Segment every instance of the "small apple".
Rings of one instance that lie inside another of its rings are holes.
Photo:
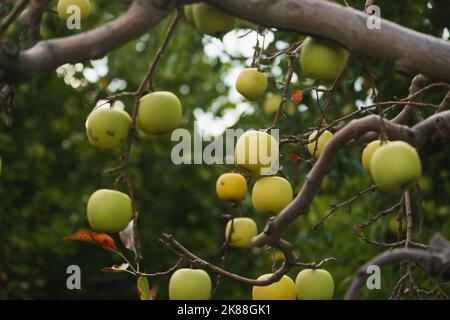
[[[74,6],[78,9],[79,9],[80,17],[82,20],[86,19],[89,15],[91,11],[91,5],[90,0],[59,0],[57,7],[58,14],[61,19],[65,20],[69,17],[75,13],[76,12],[72,10]]]
[[[167,91],[157,91],[145,95],[140,99],[137,119],[139,127],[147,134],[160,134],[167,133],[177,128],[181,124],[182,111],[182,107],[180,102],[176,95]]]
[[[245,170],[252,175],[257,175],[266,174],[272,171],[278,162],[279,148],[277,140],[269,134],[260,131],[250,130],[243,134],[237,141],[235,148],[235,162],[237,166]]]
[[[202,33],[215,37],[218,37],[234,29],[237,25],[237,19],[224,11],[214,6],[204,3],[196,3],[198,4],[193,4],[192,13],[196,28]]]
[[[370,162],[372,158],[373,153],[383,144],[388,143],[388,141],[375,140],[375,141],[370,142],[364,149],[362,155],[362,163],[365,170],[370,174]]]
[[[216,185],[216,192],[218,196],[221,200],[230,201],[241,201],[245,199],[247,191],[247,182],[245,178],[241,174],[235,173],[225,173],[220,176],[217,180]]]
[[[252,293],[252,300],[296,300],[296,290],[294,282],[289,276],[283,275],[281,279],[278,281],[266,286],[253,286]],[[272,274],[266,274],[261,276],[256,280],[265,280],[269,278]]]
[[[184,8],[184,13],[186,18],[190,23],[195,25],[193,14],[193,5],[185,5]]]
[[[169,296],[170,300],[209,300],[211,296],[211,291],[212,285],[210,277],[204,270],[198,269],[181,268],[174,272],[171,277],[169,283]]]
[[[89,224],[94,231],[111,233],[118,232],[127,227],[133,216],[131,200],[127,194],[115,190],[105,189],[99,189],[92,194],[89,199],[87,205],[87,216]]]
[[[421,176],[422,170],[421,160],[415,148],[403,141],[393,141],[378,148],[373,154],[370,165],[372,175],[376,185],[383,191],[393,194],[396,194],[409,189],[417,184]]]
[[[128,137],[131,123],[133,121],[126,111],[110,108],[97,108],[90,113],[85,124],[87,137],[90,143],[94,146],[101,149],[109,149],[118,148],[124,145]]]
[[[397,218],[396,217],[392,217],[389,221],[388,225],[388,229],[391,234],[396,235],[398,234],[399,226],[399,222]],[[407,226],[405,221],[402,221],[402,232],[406,232]]]
[[[277,112],[281,102],[282,98],[280,95],[276,94],[269,94],[265,99],[263,105],[263,112],[267,115],[271,115],[276,113]]]
[[[317,130],[313,132],[312,132],[310,136],[309,137],[309,141],[313,141],[314,142],[309,143],[307,147],[310,154],[316,158],[320,156],[324,149],[326,145],[333,136],[333,135],[330,131],[326,130],[320,135],[318,139],[314,141],[313,140],[315,139],[318,131]]]
[[[247,248],[252,247],[252,238],[257,235],[257,225],[253,220],[249,218],[235,218],[227,223],[225,230],[225,236],[228,241],[229,238],[231,225],[233,228],[231,234],[231,238],[229,241],[230,246],[242,248]]]
[[[321,269],[304,269],[297,275],[295,283],[297,296],[299,300],[330,300],[333,298],[334,290],[334,282],[333,278],[329,272],[325,270]]]
[[[282,211],[293,199],[293,191],[291,185],[285,178],[277,176],[272,176],[270,177],[263,177],[256,181],[252,191],[252,202],[255,209],[257,211],[264,214],[275,215]]]
[[[250,101],[254,101],[261,97],[267,89],[268,81],[266,75],[255,68],[246,68],[240,72],[236,82],[236,87],[237,91]]]
[[[346,65],[349,54],[347,50],[334,44],[328,42],[315,39],[311,37],[307,37],[303,43],[300,55],[300,62],[302,70],[305,76],[320,80],[333,80],[342,72]]]

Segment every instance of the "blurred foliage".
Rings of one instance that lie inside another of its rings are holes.
[[[136,280],[127,274],[102,274],[99,269],[120,262],[119,258],[99,248],[84,243],[64,242],[63,237],[88,226],[84,209],[88,197],[96,188],[112,187],[113,178],[102,175],[103,171],[119,164],[120,151],[99,151],[89,145],[84,133],[84,120],[97,101],[121,90],[134,90],[143,76],[163,37],[170,20],[169,17],[150,33],[110,53],[102,63],[107,66],[107,72],[99,72],[95,67],[96,61],[69,66],[62,71],[38,75],[30,82],[19,87],[16,99],[17,107],[11,120],[3,115],[0,124],[0,154],[3,160],[3,171],[0,177],[0,298],[39,299],[43,298],[136,299]],[[175,143],[170,141],[170,134],[142,139],[133,145],[131,161],[133,181],[141,214],[140,229],[144,260],[143,269],[148,272],[163,270],[173,265],[177,258],[157,241],[161,233],[171,233],[183,244],[201,257],[212,262],[219,262],[219,248],[224,236],[225,221],[220,216],[230,210],[230,205],[220,202],[215,195],[215,179],[228,168],[203,165],[172,165],[169,152]],[[317,261],[333,255],[338,261],[325,266],[335,277],[337,300],[342,298],[358,267],[382,250],[353,236],[353,225],[367,221],[368,216],[395,203],[398,199],[378,192],[366,195],[353,204],[351,214],[341,209],[315,232],[311,226],[329,210],[331,204],[345,200],[372,183],[360,164],[361,147],[341,150],[307,216],[302,216],[287,230],[285,237],[295,244],[300,259],[306,262]],[[207,55],[203,47],[219,41],[199,34],[184,19],[180,24],[154,77],[156,88],[173,91],[182,99],[184,110],[183,127],[193,130],[196,115],[202,110],[220,118],[237,106],[226,98],[233,89],[226,85],[225,76],[236,66],[249,64],[249,57],[236,56],[233,61],[223,53],[219,56]],[[434,138],[421,151],[425,174],[431,182],[425,196],[425,241],[438,231],[450,238],[450,206],[448,198],[450,191],[449,144]],[[380,1],[383,17],[413,29],[441,37],[448,22],[449,1]],[[370,87],[358,55],[354,54],[333,98],[329,117],[333,119],[356,109],[355,101],[366,101]],[[45,38],[61,37],[91,29],[112,20],[126,10],[126,5],[118,1],[96,1],[96,9],[81,31],[68,31],[55,14],[45,14],[41,32]],[[226,263],[227,269],[252,278],[271,271],[271,252],[264,249],[241,250],[231,249]],[[370,69],[377,77],[381,100],[406,97],[411,78],[395,72],[389,63],[369,58]],[[301,109],[281,120],[281,134],[292,134],[304,132],[318,123],[319,111],[315,97],[306,93]],[[282,166],[297,193],[310,166],[306,163],[294,164],[287,160],[289,152],[307,154],[298,145],[291,145],[283,148]],[[246,129],[269,127],[272,119],[261,112],[262,100],[251,104],[250,112],[243,113],[235,126]],[[400,272],[397,265],[382,269],[382,290],[362,291],[362,298],[378,299],[388,298]],[[247,299],[251,297],[251,288],[224,279],[216,298],[229,299]],[[270,92],[281,93],[280,82],[286,73],[286,56],[264,67],[270,78]],[[367,234],[370,238],[391,242],[397,237],[389,232],[388,225],[395,212],[370,228]],[[69,291],[66,287],[66,267],[72,264],[80,265],[82,272],[82,290]],[[301,39],[301,35],[272,30],[275,37],[266,51],[271,52]],[[244,204],[246,215],[253,217],[261,230],[267,218],[253,211],[249,194]],[[149,281],[159,286],[158,298],[167,299],[167,276]],[[296,62],[293,89],[308,87],[308,83],[302,78]],[[444,93],[441,89],[426,95],[426,101],[437,103]],[[421,288],[430,289],[430,283],[419,269],[416,273]],[[17,23],[10,30],[8,37],[18,39],[22,31]],[[246,34],[249,24],[242,22],[238,35]],[[349,1],[356,8],[363,8],[363,1]],[[130,112],[131,100],[123,100]],[[297,269],[291,275],[295,279]]]

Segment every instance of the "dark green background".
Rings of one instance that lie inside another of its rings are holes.
[[[62,241],[63,237],[87,226],[85,207],[88,196],[98,188],[112,187],[113,179],[102,175],[103,170],[116,166],[119,162],[120,151],[98,151],[87,143],[83,123],[96,101],[111,94],[106,89],[112,78],[126,79],[128,90],[134,90],[143,76],[161,41],[171,18],[167,19],[142,40],[145,50],[136,52],[136,39],[108,55],[109,74],[80,89],[69,87],[55,72],[38,75],[30,82],[19,87],[16,99],[17,108],[10,120],[2,114],[0,124],[0,155],[3,160],[3,171],[0,177],[0,298],[40,299],[45,298],[68,299],[136,299],[135,280],[129,274],[102,274],[99,269],[121,261],[112,254],[90,244]],[[166,269],[174,264],[177,258],[157,241],[161,233],[170,233],[199,256],[212,262],[218,262],[225,221],[220,216],[228,211],[231,206],[218,200],[215,194],[215,180],[225,169],[217,166],[197,165],[174,166],[170,160],[171,143],[169,134],[134,143],[132,151],[132,175],[139,208],[141,212],[140,229],[145,271],[150,272]],[[329,208],[332,203],[342,201],[372,183],[360,164],[362,146],[342,150],[326,180],[326,184],[315,200],[308,215],[300,217],[286,232],[285,237],[295,244],[298,256],[304,262],[317,261],[333,255],[338,260],[326,266],[335,278],[336,298],[341,300],[358,267],[381,251],[353,235],[353,225],[367,220],[370,215],[395,203],[397,198],[375,192],[353,203],[351,215],[341,210],[316,232],[311,227]],[[205,58],[202,43],[202,36],[183,19],[154,77],[156,89],[173,91],[180,97],[184,110],[182,127],[192,130],[194,118],[193,110],[197,108],[207,110],[218,96],[226,96],[229,88],[218,85],[231,65]],[[444,140],[432,139],[421,151],[425,175],[432,181],[431,188],[425,196],[425,240],[438,231],[449,237],[449,157],[450,148]],[[381,6],[383,17],[413,29],[440,37],[450,15],[450,5],[447,0],[431,1],[432,9],[427,8],[427,1],[387,1],[376,1]],[[365,77],[359,56],[354,54],[333,98],[329,116],[333,119],[354,110],[356,100],[365,100],[370,85],[365,79],[362,92],[355,92],[353,83],[357,77]],[[226,264],[229,270],[252,278],[271,271],[271,251],[259,249],[245,250],[232,249]],[[369,59],[370,67],[377,77],[382,100],[406,97],[411,78],[395,72],[388,62]],[[281,134],[303,133],[317,124],[319,114],[316,102],[307,94],[304,103],[309,107],[308,111],[281,119]],[[83,26],[83,31],[99,26],[124,12],[127,7],[114,1],[97,1],[96,11]],[[283,149],[282,164],[295,191],[299,190],[310,166],[305,163],[294,165],[287,160],[288,152],[306,153],[295,145]],[[382,289],[369,292],[364,289],[361,297],[371,299],[388,298],[399,275],[399,266],[390,266],[382,270]],[[216,297],[224,299],[250,299],[251,288],[225,279]],[[262,114],[259,101],[253,104],[256,110],[255,114],[242,116],[236,127],[245,129],[270,127],[272,118]],[[55,14],[46,14],[42,28],[45,38],[59,37],[75,33],[67,30]],[[66,290],[66,267],[72,264],[80,265],[82,272],[82,291]],[[387,231],[388,221],[395,213],[378,222],[368,233],[371,238],[391,242],[397,238]],[[273,51],[277,40],[293,43],[303,36],[276,31],[268,52]],[[254,218],[262,230],[266,218],[253,211],[249,195],[245,201],[246,215]],[[150,282],[159,286],[158,298],[167,299],[167,276]],[[426,102],[438,103],[446,92],[436,89],[426,96]],[[420,285],[430,290],[430,283],[419,269],[415,274]],[[275,83],[283,79],[270,77],[270,91],[281,93],[281,87]],[[21,31],[15,24],[8,35],[17,40]],[[216,113],[216,117],[235,105],[226,103]],[[182,85],[189,85],[190,93],[186,96],[179,93]],[[363,8],[363,2],[348,0],[355,8]],[[293,83],[292,88],[302,88],[307,85],[302,81]],[[280,66],[286,74],[286,58],[282,58]],[[131,100],[124,100],[130,112]],[[75,78],[83,79],[82,73],[76,73]],[[295,71],[299,74],[299,66],[296,62]],[[84,67],[91,67],[90,62],[85,62]]]

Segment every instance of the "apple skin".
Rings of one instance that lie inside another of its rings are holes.
[[[285,178],[277,176],[273,176],[269,177],[263,177],[256,181],[252,191],[252,202],[256,211],[263,214],[275,215],[282,211],[293,199],[293,191],[291,185]]]
[[[266,97],[263,104],[263,112],[267,115],[271,115],[277,112],[281,102],[282,98],[280,95],[275,94],[271,94]]]
[[[131,200],[127,194],[115,190],[107,189],[99,189],[92,194],[89,199],[87,205],[87,217],[90,225],[93,230],[99,232],[113,233],[118,232],[127,227],[133,216]]]
[[[279,151],[279,146],[277,140],[272,136],[264,132],[251,130],[244,133],[237,141],[235,147],[235,162],[237,166],[252,175],[261,175],[272,169],[278,161]]]
[[[300,63],[304,75],[319,80],[334,80],[344,69],[349,55],[347,50],[334,44],[309,37],[307,37],[303,43],[300,55]]]
[[[237,91],[247,99],[251,101],[255,101],[261,97],[267,89],[268,85],[268,81],[266,75],[255,68],[247,68],[241,71],[236,81],[236,87]]]
[[[319,138],[313,142],[309,143],[307,147],[310,154],[316,158],[318,158],[321,154],[326,145],[333,136],[333,135],[330,131],[326,130],[319,136]],[[317,133],[317,131],[313,131],[315,132],[312,132],[309,138],[309,141],[311,141],[316,137]],[[315,150],[316,146],[317,144],[317,150]]]
[[[90,144],[100,149],[109,149],[118,148],[124,145],[128,137],[130,127],[132,120],[130,116],[124,111],[111,108],[97,108],[90,113],[86,121],[85,128],[86,126],[86,133]]]
[[[233,229],[231,235],[231,240],[229,240],[230,246],[242,248],[247,248],[252,247],[252,238],[257,235],[257,226],[255,222],[250,218],[233,218]],[[231,225],[231,219],[227,224],[225,230],[225,236],[228,241]]]
[[[221,200],[228,201],[242,201],[245,199],[247,191],[247,182],[245,178],[241,174],[235,173],[225,173],[220,176],[217,180],[216,185],[216,192],[218,196]]]
[[[71,17],[72,13],[67,13],[68,6],[69,7],[73,5],[78,6],[80,10],[80,16],[81,20],[85,20],[89,15],[91,11],[91,5],[90,0],[59,0],[58,4],[57,5],[57,9],[59,17],[63,20],[66,20],[70,15]]]
[[[323,269],[304,269],[297,275],[295,283],[296,289],[296,293],[299,300],[330,300],[333,298],[334,290],[334,282],[333,278],[329,272]]]
[[[296,290],[294,281],[287,275],[283,275],[279,281],[266,286],[253,286],[252,293],[252,300],[296,300]],[[273,274],[266,274],[261,276],[256,280],[264,280],[269,278]]]
[[[372,176],[379,189],[387,193],[394,194],[400,193],[416,185],[419,181],[422,171],[422,167],[420,158],[415,148],[403,141],[393,141],[378,148],[373,154],[370,165]]]
[[[137,119],[139,127],[147,134],[162,134],[170,132],[175,129],[180,125],[182,116],[182,107],[180,102],[176,95],[167,91],[155,91],[144,96],[140,99]]]
[[[174,272],[171,277],[169,281],[169,300],[209,300],[211,296],[211,291],[212,285],[210,277],[204,270],[198,269],[181,268]]]
[[[374,152],[382,145],[382,141],[380,140],[376,140],[371,142],[364,148],[362,155],[362,163],[365,170],[370,174],[371,174],[370,167],[370,163]],[[388,142],[389,141],[385,141],[383,144]]]
[[[190,23],[195,25],[193,14],[193,5],[185,5],[184,8],[184,13],[186,18]]]
[[[218,37],[234,29],[237,25],[237,19],[224,11],[211,5],[204,3],[197,3],[193,4],[192,13],[193,19],[195,23],[197,30],[204,34],[206,34],[214,37]]]

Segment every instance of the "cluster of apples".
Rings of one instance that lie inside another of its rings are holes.
[[[234,29],[237,25],[238,20],[233,16],[218,8],[208,4],[204,3],[195,3],[197,4],[187,5],[184,8],[185,15],[188,21],[194,25],[199,32],[215,37],[219,37],[228,32]]]
[[[136,122],[138,129],[149,135],[154,135],[168,133],[178,127],[181,121],[182,113],[182,106],[180,101],[176,95],[167,91],[155,91],[147,94],[140,98]],[[96,191],[90,196],[87,206],[87,218],[92,229],[99,232],[106,232],[111,233],[121,231],[128,225],[132,218],[132,206],[131,201],[128,195],[119,191],[107,189],[101,189]],[[92,145],[100,149],[113,149],[123,147],[129,136],[132,123],[132,119],[126,111],[107,106],[97,108],[92,111],[87,118],[85,126],[88,139]]]
[[[298,298],[300,300],[329,300],[333,298],[334,292],[334,282],[333,278],[329,272],[323,269],[304,269],[298,273],[295,282],[286,274],[278,281],[266,286],[253,286],[252,291],[252,300],[294,300]],[[169,298],[172,300],[210,300],[212,285],[211,279],[207,272],[201,269],[182,268],[174,272],[171,277],[169,283]],[[259,277],[258,280],[266,280],[273,274],[266,274]]]
[[[92,9],[90,0],[59,0],[57,5],[57,9],[58,15],[62,20],[66,20],[72,14],[70,10],[71,7],[74,6],[78,7],[80,11],[80,19],[84,20],[87,19],[90,14]]]
[[[420,158],[416,149],[409,144],[403,141],[387,141],[375,140],[368,144],[364,149],[362,153],[362,163],[365,170],[371,175],[379,189],[387,193],[396,194],[407,190],[414,186],[419,182],[422,172],[422,167]]]

